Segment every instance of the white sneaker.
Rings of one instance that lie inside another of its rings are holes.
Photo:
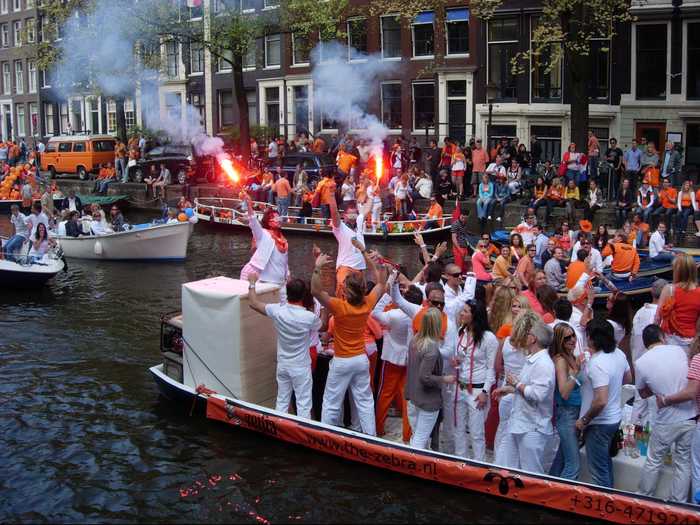
[[[496,218],[497,223],[498,222],[501,222],[502,220],[500,216]]]
[[[700,231],[698,232],[696,232],[695,235],[696,237],[700,237]]]
[[[489,215],[487,218],[488,220],[492,220],[492,216]]]

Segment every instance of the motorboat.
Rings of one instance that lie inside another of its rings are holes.
[[[67,268],[61,252],[60,251],[49,251],[40,261],[32,261],[26,256],[18,256],[16,261],[5,259],[0,260],[0,287],[6,287],[22,289],[25,288],[37,288],[43,286],[59,273]]]
[[[127,231],[108,233],[100,235],[86,235],[78,237],[58,236],[54,237],[67,257],[72,258],[117,261],[121,260],[140,261],[180,261],[186,259],[188,242],[194,227],[190,221],[165,224],[155,224],[151,223],[131,225]]]
[[[161,321],[161,349],[163,362],[148,369],[163,397],[191,415],[208,419],[232,427],[307,448],[310,455],[322,453],[423,480],[523,503],[618,523],[700,523],[699,507],[665,501],[618,488],[608,489],[584,482],[575,482],[551,476],[502,467],[436,451],[418,449],[386,437],[375,437],[275,410],[276,332],[269,318],[252,313],[247,303],[248,283],[223,276],[182,284],[182,312],[164,316]],[[257,283],[257,295],[263,302],[279,302],[279,293],[276,285]],[[671,473],[664,473],[659,484],[670,485]]]
[[[412,239],[416,232],[420,232],[424,238],[441,236],[447,234],[451,227],[452,217],[445,215],[441,219],[433,220],[427,220],[424,216],[413,220],[400,221],[396,220],[384,220],[375,228],[367,227],[363,237],[373,239]],[[209,223],[225,225],[236,228],[247,227],[246,214],[242,206],[243,202],[239,199],[213,198],[196,198],[195,203],[195,211],[198,219]],[[281,229],[286,232],[309,234],[317,234],[332,235],[331,219],[321,217],[319,210],[314,210],[314,214],[310,217],[299,217],[298,208],[290,207],[288,216],[281,218]],[[260,202],[254,202],[253,206],[259,218],[271,204]]]

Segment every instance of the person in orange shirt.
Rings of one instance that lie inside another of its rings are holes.
[[[577,259],[568,265],[566,281],[566,289],[573,289],[583,273],[590,273],[587,265],[585,261],[588,256],[588,252],[583,249],[579,249],[575,255]]]
[[[427,230],[444,226],[444,220],[442,219],[443,213],[443,209],[441,205],[437,202],[435,193],[430,196],[430,207],[427,213],[425,218],[425,222],[421,224],[420,230]]]
[[[672,225],[677,208],[677,197],[678,193],[676,189],[672,187],[670,179],[663,179],[662,188],[659,192],[659,201],[660,205],[651,213],[651,222],[654,228],[657,228],[659,222],[663,221],[668,225]]]
[[[287,178],[284,174],[273,184],[273,190],[277,197],[277,207],[281,222],[287,222],[288,212],[290,202],[291,186]]]
[[[384,293],[386,281],[386,270],[382,267],[378,268],[361,244],[357,243],[356,248],[361,249],[367,266],[376,284],[369,294],[365,295],[366,283],[363,273],[355,273],[348,275],[344,282],[345,298],[331,297],[323,288],[321,280],[321,269],[332,261],[327,254],[320,254],[316,260],[311,282],[311,293],[335,318],[334,358],[331,363],[325,387],[321,421],[326,424],[340,426],[341,409],[348,389],[356,405],[362,432],[369,435],[376,435],[376,426],[373,397],[369,377],[369,360],[366,353],[364,334],[371,311]]]
[[[346,147],[342,145],[338,153],[336,160],[338,171],[340,176],[346,177],[350,174],[352,169],[356,166],[358,159],[356,156],[351,153],[346,151]]]
[[[515,274],[520,278],[523,283],[527,283],[531,282],[535,274],[534,258],[536,254],[536,248],[534,244],[527,245],[526,255],[519,260],[517,265]]]
[[[634,240],[635,246],[638,248],[644,248],[647,246],[649,237],[649,224],[643,222],[641,214],[635,213],[631,225],[631,231],[630,238]],[[631,242],[633,241],[629,240],[627,241]]]
[[[335,199],[336,185],[332,173],[328,173],[318,184],[315,191],[314,200],[318,200],[321,211],[321,216],[328,219],[331,217],[330,206],[331,199]]]
[[[696,237],[700,237],[700,204],[699,204],[697,210],[695,210],[694,215],[694,219],[696,227],[696,231],[695,235]],[[700,190],[699,188],[696,193],[696,203],[699,203],[700,203]]]
[[[321,154],[326,152],[326,148],[327,148],[325,140],[319,136],[317,137],[316,137],[312,145],[312,150],[314,153]]]
[[[499,279],[506,279],[512,276],[510,272],[512,266],[511,264],[510,247],[504,243],[501,247],[500,254],[495,261],[492,270],[492,276],[494,280]]]
[[[640,262],[639,256],[635,247],[625,242],[622,232],[616,232],[614,237],[603,250],[602,255],[604,258],[612,255],[613,258],[611,266],[613,277],[618,278],[625,278],[629,277],[630,282],[635,278],[639,270]]]

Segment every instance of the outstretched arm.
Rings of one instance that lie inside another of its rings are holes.
[[[311,293],[324,307],[329,308],[331,300],[331,296],[323,289],[321,281],[321,269],[330,262],[330,257],[325,254],[321,254],[317,257],[311,280]]]
[[[331,217],[332,227],[337,229],[340,225],[340,219],[337,204],[334,198],[330,201],[329,205]]]
[[[267,315],[265,308],[266,304],[259,300],[257,296],[255,288],[255,284],[258,278],[256,274],[251,274],[248,278],[249,282],[249,286],[248,301],[250,307],[257,312],[263,315]]]

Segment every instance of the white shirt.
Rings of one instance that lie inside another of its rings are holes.
[[[31,213],[27,218],[27,225],[31,228],[30,235],[30,240],[35,238],[36,231],[38,224],[43,223],[46,227],[48,232],[49,221],[47,216],[43,211],[38,215]]]
[[[466,331],[458,338],[456,352],[456,356],[460,362],[459,369],[459,382],[465,384],[471,383],[474,384],[484,383],[483,389],[488,393],[491,387],[495,382],[495,358],[498,348],[498,341],[495,335],[489,331],[485,331],[479,344],[473,344],[470,334]]]
[[[591,407],[594,395],[594,389],[606,386],[608,387],[608,401],[603,410],[589,423],[594,424],[610,424],[619,423],[622,418],[622,411],[620,401],[621,390],[625,373],[630,370],[626,357],[620,349],[616,348],[611,354],[600,351],[593,355],[584,366],[584,380],[581,390],[581,396],[582,402],[580,414],[585,415]]]
[[[91,226],[91,232],[95,235],[103,235],[109,233],[103,221],[92,221]]]
[[[319,350],[321,349],[321,345],[320,340],[319,333],[320,325],[318,330],[312,330],[311,334],[310,343],[310,347],[315,347]],[[321,322],[321,305],[319,301],[314,297],[314,314]]]
[[[36,257],[41,258],[47,253],[49,245],[48,240],[45,240],[40,243],[39,250],[35,249],[33,242],[31,248],[28,254],[29,257]]]
[[[406,199],[408,190],[408,185],[404,182],[400,181],[396,184],[395,189],[395,194],[396,198],[402,200]]]
[[[533,243],[534,239],[534,235],[532,231],[533,227],[526,222],[522,222],[512,230],[511,235],[518,232],[521,236],[525,247]]]
[[[62,236],[66,236],[66,225],[67,221],[62,221],[58,223],[57,231],[57,235]]]
[[[502,354],[504,365],[504,370],[505,374],[512,374],[519,377],[524,366],[527,360],[526,354],[522,351],[512,346],[510,336],[505,339],[502,350]]]
[[[639,391],[647,387],[655,394],[662,395],[670,395],[682,390],[687,386],[688,364],[688,358],[685,350],[678,346],[672,345],[657,345],[652,347],[641,357],[635,363],[635,386]],[[657,409],[656,424],[673,424],[688,420],[696,416],[697,410],[695,399]]]
[[[602,273],[604,269],[602,256],[599,250],[591,246],[591,250],[589,254],[590,259],[593,270]],[[578,251],[581,247],[580,241],[576,241],[571,251],[572,258],[576,257]]]
[[[429,199],[432,193],[432,189],[433,185],[432,180],[427,178],[420,178],[415,184],[415,189],[424,199]]]
[[[288,271],[288,253],[281,253],[276,246],[273,250],[266,266],[260,274],[260,280],[265,282],[283,284],[286,282]]]
[[[357,224],[355,232],[341,221],[338,227],[333,226],[332,231],[338,242],[338,253],[336,261],[336,268],[343,266],[349,267],[358,270],[366,270],[366,262],[361,252],[353,246],[352,239],[356,237],[360,244],[365,245],[363,234],[364,234],[364,217],[361,213],[357,218]]]
[[[608,321],[613,327],[614,333],[614,337],[616,345],[619,345],[621,340],[625,337],[625,331],[624,327],[615,321],[608,319]]]
[[[509,433],[514,434],[520,434],[535,431],[548,435],[553,433],[552,419],[553,411],[555,380],[555,368],[547,349],[543,349],[527,357],[518,381],[526,385],[523,393],[516,389],[509,421]]]
[[[383,338],[382,360],[386,361],[398,366],[406,366],[408,347],[410,341],[413,335],[412,324],[412,318],[399,309],[393,309],[385,312],[384,309],[391,301],[390,295],[385,294],[376,305],[372,312],[372,317],[388,329]]]
[[[460,295],[464,293],[464,288],[460,286],[455,292],[450,286],[443,282],[442,284],[444,289],[444,297],[446,303],[454,300],[458,299]]]
[[[666,251],[665,249],[666,241],[663,235],[657,230],[651,236],[649,242],[649,255],[652,259],[661,253]]]
[[[69,197],[68,200],[68,207],[69,211],[78,211],[76,205],[76,199],[74,198]]]
[[[277,142],[273,140],[269,143],[268,148],[268,157],[271,158],[277,158],[278,154],[278,147]]]
[[[651,303],[647,303],[635,313],[633,320],[630,342],[630,346],[632,354],[632,359],[636,362],[646,351],[642,338],[643,331],[648,325],[653,324],[655,316],[657,311],[658,305]]]
[[[355,184],[348,184],[346,181],[342,186],[341,190],[343,201],[351,201],[355,200]]]
[[[310,368],[311,362],[309,351],[312,331],[317,331],[321,326],[321,321],[314,313],[307,310],[302,306],[288,303],[284,305],[278,304],[267,304],[264,311],[273,321],[277,330],[277,367],[302,368]]]
[[[497,165],[494,161],[487,166],[486,173],[487,173],[495,177],[499,177],[506,178],[506,170],[503,165]]]
[[[28,239],[30,234],[29,231],[29,227],[30,223],[27,216],[18,211],[17,215],[11,214],[11,222],[14,226],[16,235],[20,235],[26,239]]]

